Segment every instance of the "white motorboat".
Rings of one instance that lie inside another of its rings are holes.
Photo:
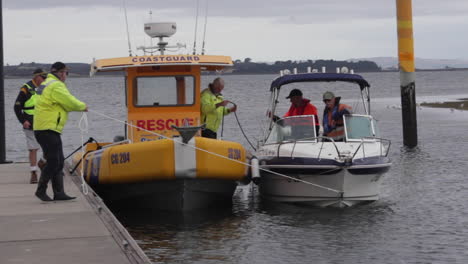
[[[271,89],[272,96],[271,104],[272,118],[277,107],[280,90],[283,86],[298,82],[336,82],[341,85],[345,82],[356,84],[360,88],[364,114],[344,115],[345,138],[342,142],[335,141],[331,138],[316,135],[314,115],[307,115],[287,117],[274,122],[271,117],[265,137],[259,144],[256,155],[257,160],[253,159],[253,179],[259,186],[260,195],[264,198],[274,201],[309,204],[324,207],[348,207],[356,204],[375,201],[379,199],[379,191],[383,176],[390,168],[391,162],[388,156],[391,141],[380,138],[376,120],[370,114],[369,83],[359,75],[354,74],[324,73],[307,73],[281,76],[272,82]]]

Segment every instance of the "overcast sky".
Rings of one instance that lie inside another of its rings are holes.
[[[234,59],[251,58],[255,61],[273,62],[277,60],[338,59],[381,57],[397,57],[396,0],[248,0],[208,0],[208,20],[206,32],[206,54],[229,55]],[[91,62],[93,58],[128,56],[128,45],[123,4],[124,0],[83,0],[75,1],[53,0],[3,0],[4,63],[36,62],[49,63],[59,60],[67,62]],[[442,59],[468,59],[468,0],[413,0],[413,20],[416,57]],[[143,23],[148,22],[177,22],[178,32],[168,41],[174,44],[178,42],[187,44],[187,48],[182,53],[192,53],[195,32],[196,0],[126,0],[131,45],[134,54],[137,46],[148,45],[152,42],[143,32]],[[201,51],[205,14],[206,0],[199,0],[200,6],[199,10],[197,52]]]

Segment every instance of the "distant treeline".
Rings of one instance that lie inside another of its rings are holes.
[[[349,70],[352,69],[356,72],[377,72],[382,70],[374,61],[361,61],[355,62],[331,60],[323,60],[291,61],[292,60],[284,61],[277,61],[273,63],[254,63],[250,58],[243,59],[245,61],[235,60],[233,74],[274,74],[278,73],[282,70],[288,69],[292,72],[294,68],[297,68],[299,74],[307,72],[307,68],[316,69],[321,73],[322,67],[326,67],[326,72],[336,72],[336,68],[347,67]]]
[[[8,65],[4,66],[4,74],[6,77],[27,76],[31,76],[33,72],[36,68],[41,68],[46,71],[50,71],[51,64],[37,63],[34,62],[30,63],[21,63],[18,65]],[[90,64],[82,63],[65,63],[70,69],[71,76],[89,76]]]
[[[277,74],[281,70],[289,69],[292,72],[294,68],[297,68],[298,72],[306,72],[308,67],[321,71],[322,67],[326,67],[327,72],[335,72],[337,67],[341,68],[346,67],[352,69],[356,72],[377,72],[382,70],[375,62],[369,61],[363,61],[353,62],[345,61],[325,60],[289,61],[277,61],[273,63],[260,63],[254,62],[249,58],[242,60],[235,60],[232,74]],[[50,69],[51,64],[37,63],[33,62],[31,63],[21,63],[18,65],[8,65],[4,66],[4,75],[7,77],[31,76],[33,71],[37,68],[42,68],[47,71]],[[70,76],[89,76],[90,64],[84,63],[66,63],[70,70]],[[111,72],[109,73],[100,73],[100,75],[104,74],[113,75],[120,75],[119,72]]]

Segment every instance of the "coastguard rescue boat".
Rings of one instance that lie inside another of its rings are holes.
[[[126,57],[95,60],[91,66],[91,76],[98,72],[121,71],[125,72],[126,101],[128,116],[125,136],[119,142],[100,142],[86,144],[83,153],[76,153],[73,158],[73,165],[86,181],[100,196],[107,203],[135,207],[145,207],[176,211],[187,211],[219,204],[230,204],[238,181],[246,180],[247,168],[244,164],[246,160],[246,151],[240,143],[199,137],[203,125],[200,120],[201,72],[206,71],[221,71],[232,66],[232,59],[227,56],[193,55],[164,55],[166,44],[162,39],[175,33],[175,23],[145,23],[145,31],[152,37],[160,37],[159,47],[160,55]]]

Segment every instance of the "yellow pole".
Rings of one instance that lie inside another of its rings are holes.
[[[411,148],[416,147],[418,142],[417,131],[416,105],[415,94],[415,78],[414,49],[413,36],[412,13],[412,0],[396,0],[397,10],[398,47],[398,53],[400,73],[400,82],[401,94],[402,112],[403,134],[403,141],[404,145]]]

